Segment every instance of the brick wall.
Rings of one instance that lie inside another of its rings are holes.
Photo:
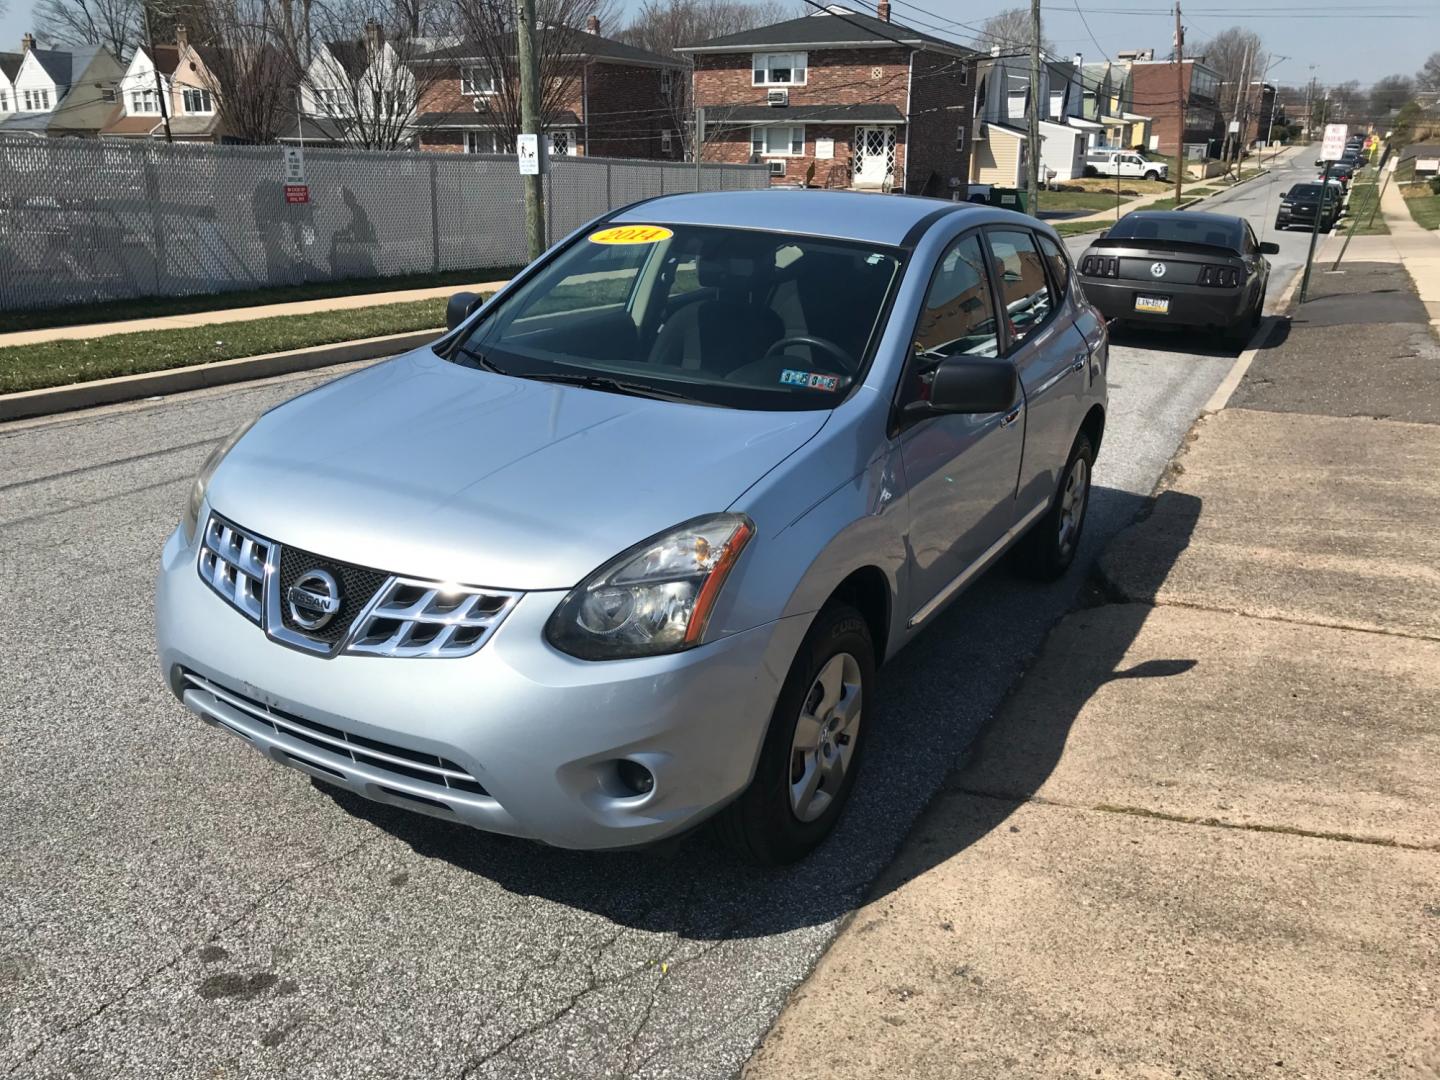
[[[1168,155],[1177,154],[1180,126],[1179,105],[1176,99],[1176,72],[1173,63],[1137,64],[1132,67],[1134,109],[1140,113],[1154,118],[1150,135],[1158,138],[1158,152]],[[1183,135],[1184,143],[1205,143],[1215,137],[1216,119],[1215,102],[1191,95],[1190,86],[1194,65],[1188,62],[1183,66],[1183,82],[1188,116]]]
[[[661,94],[665,69],[598,62],[590,65],[588,76],[589,121],[587,153],[594,156],[653,159],[679,159],[683,151],[683,142],[679,137],[672,138],[669,153],[661,150],[661,130],[675,128],[677,121],[664,110],[667,99]],[[585,120],[585,115],[577,108],[576,112]]]
[[[904,189],[907,193],[948,197],[952,190],[964,190],[969,178],[970,149],[974,134],[973,100],[974,61],[931,53],[915,53],[912,73],[909,139],[910,165],[906,172]],[[963,148],[957,148],[958,127],[966,129]]]
[[[813,187],[847,189],[851,187],[852,152],[856,125],[811,123],[805,125],[804,153],[798,156],[768,157],[763,160],[784,161],[785,175],[772,178],[772,186],[793,186],[805,179],[809,167],[814,164],[815,170],[811,183]],[[751,130],[748,125],[717,130],[707,123],[712,132],[704,153],[704,160],[729,163],[747,163],[751,157]],[[897,177],[903,173],[906,151],[904,126],[898,126],[895,146]],[[833,158],[816,157],[817,140],[834,140]]]

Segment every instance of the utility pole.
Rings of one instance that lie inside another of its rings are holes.
[[[695,108],[694,131],[692,138],[692,142],[695,171],[695,192],[701,191],[702,171],[702,152],[704,141],[705,107],[697,105]]]
[[[1181,204],[1184,172],[1184,137],[1186,117],[1186,106],[1184,88],[1184,29],[1181,23],[1181,9],[1178,1],[1174,8],[1175,25],[1174,38],[1174,51],[1176,71],[1177,138],[1175,162],[1174,193],[1175,202],[1177,207]]]
[[[518,0],[517,39],[517,52],[520,71],[521,134],[537,135],[542,174],[522,176],[526,222],[528,257],[533,261],[541,255],[546,247],[545,236],[543,188],[543,172],[547,164],[547,156],[540,129],[539,104],[540,93],[537,60],[533,38],[536,20],[536,0]]]
[[[1313,140],[1313,123],[1312,102],[1315,86],[1314,65],[1310,65],[1312,76],[1307,88],[1305,104],[1305,133],[1307,141]]]
[[[146,41],[155,81],[157,98],[165,131],[166,143],[173,143],[168,106],[162,78],[159,70],[155,44],[150,21],[150,3],[141,3]]]
[[[1041,71],[1040,51],[1041,47],[1041,0],[1031,0],[1030,25],[1030,99],[1028,145],[1027,194],[1027,213],[1038,218],[1039,175],[1041,152],[1040,128],[1039,123],[1041,103],[1040,75]]]

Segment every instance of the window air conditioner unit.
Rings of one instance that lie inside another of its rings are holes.
[[[767,105],[774,107],[783,107],[788,106],[788,89],[781,88],[777,89],[770,89],[767,93]]]

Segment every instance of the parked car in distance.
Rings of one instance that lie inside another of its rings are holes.
[[[964,203],[844,192],[777,190],[664,196],[623,208],[570,235],[483,304],[472,293],[454,296],[440,341],[336,380],[272,409],[221,443],[202,468],[163,554],[156,600],[161,675],[187,708],[275,762],[370,799],[486,830],[582,849],[629,847],[672,837],[715,816],[718,832],[747,857],[767,864],[801,858],[829,834],[848,799],[877,718],[875,671],[1009,549],[1017,570],[1051,580],[1075,559],[1107,411],[1108,338],[1053,228],[1018,213]]]
[[[1086,249],[1078,263],[1086,296],[1108,318],[1123,323],[1199,328],[1222,334],[1232,345],[1245,342],[1261,320],[1270,267],[1263,255],[1279,253],[1278,244],[1258,242],[1248,222],[1238,217],[1209,213],[1137,210],[1127,215]]]
[[[1348,188],[1356,172],[1361,168],[1352,163],[1339,162],[1331,165],[1328,172],[1328,179],[1338,181],[1343,187]],[[1323,171],[1316,179],[1322,181],[1327,178]]]
[[[1168,163],[1145,158],[1139,151],[1117,150],[1100,150],[1087,153],[1084,172],[1088,176],[1110,176],[1139,178],[1149,180],[1162,180],[1168,178]]]
[[[1296,184],[1282,195],[1275,223],[1276,230],[1284,230],[1294,225],[1302,225],[1313,228],[1319,212],[1321,231],[1330,231],[1340,216],[1343,194],[1339,181],[1333,180],[1329,184],[1315,183]]]

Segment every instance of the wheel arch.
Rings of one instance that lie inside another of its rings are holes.
[[[879,566],[871,564],[854,569],[833,589],[827,602],[842,601],[855,608],[865,620],[875,649],[875,659],[877,666],[885,660],[888,650],[893,602],[891,584],[885,573]]]
[[[1097,403],[1090,408],[1081,424],[1080,431],[1088,437],[1093,451],[1098,456],[1105,428],[1106,419],[1104,406]]]

